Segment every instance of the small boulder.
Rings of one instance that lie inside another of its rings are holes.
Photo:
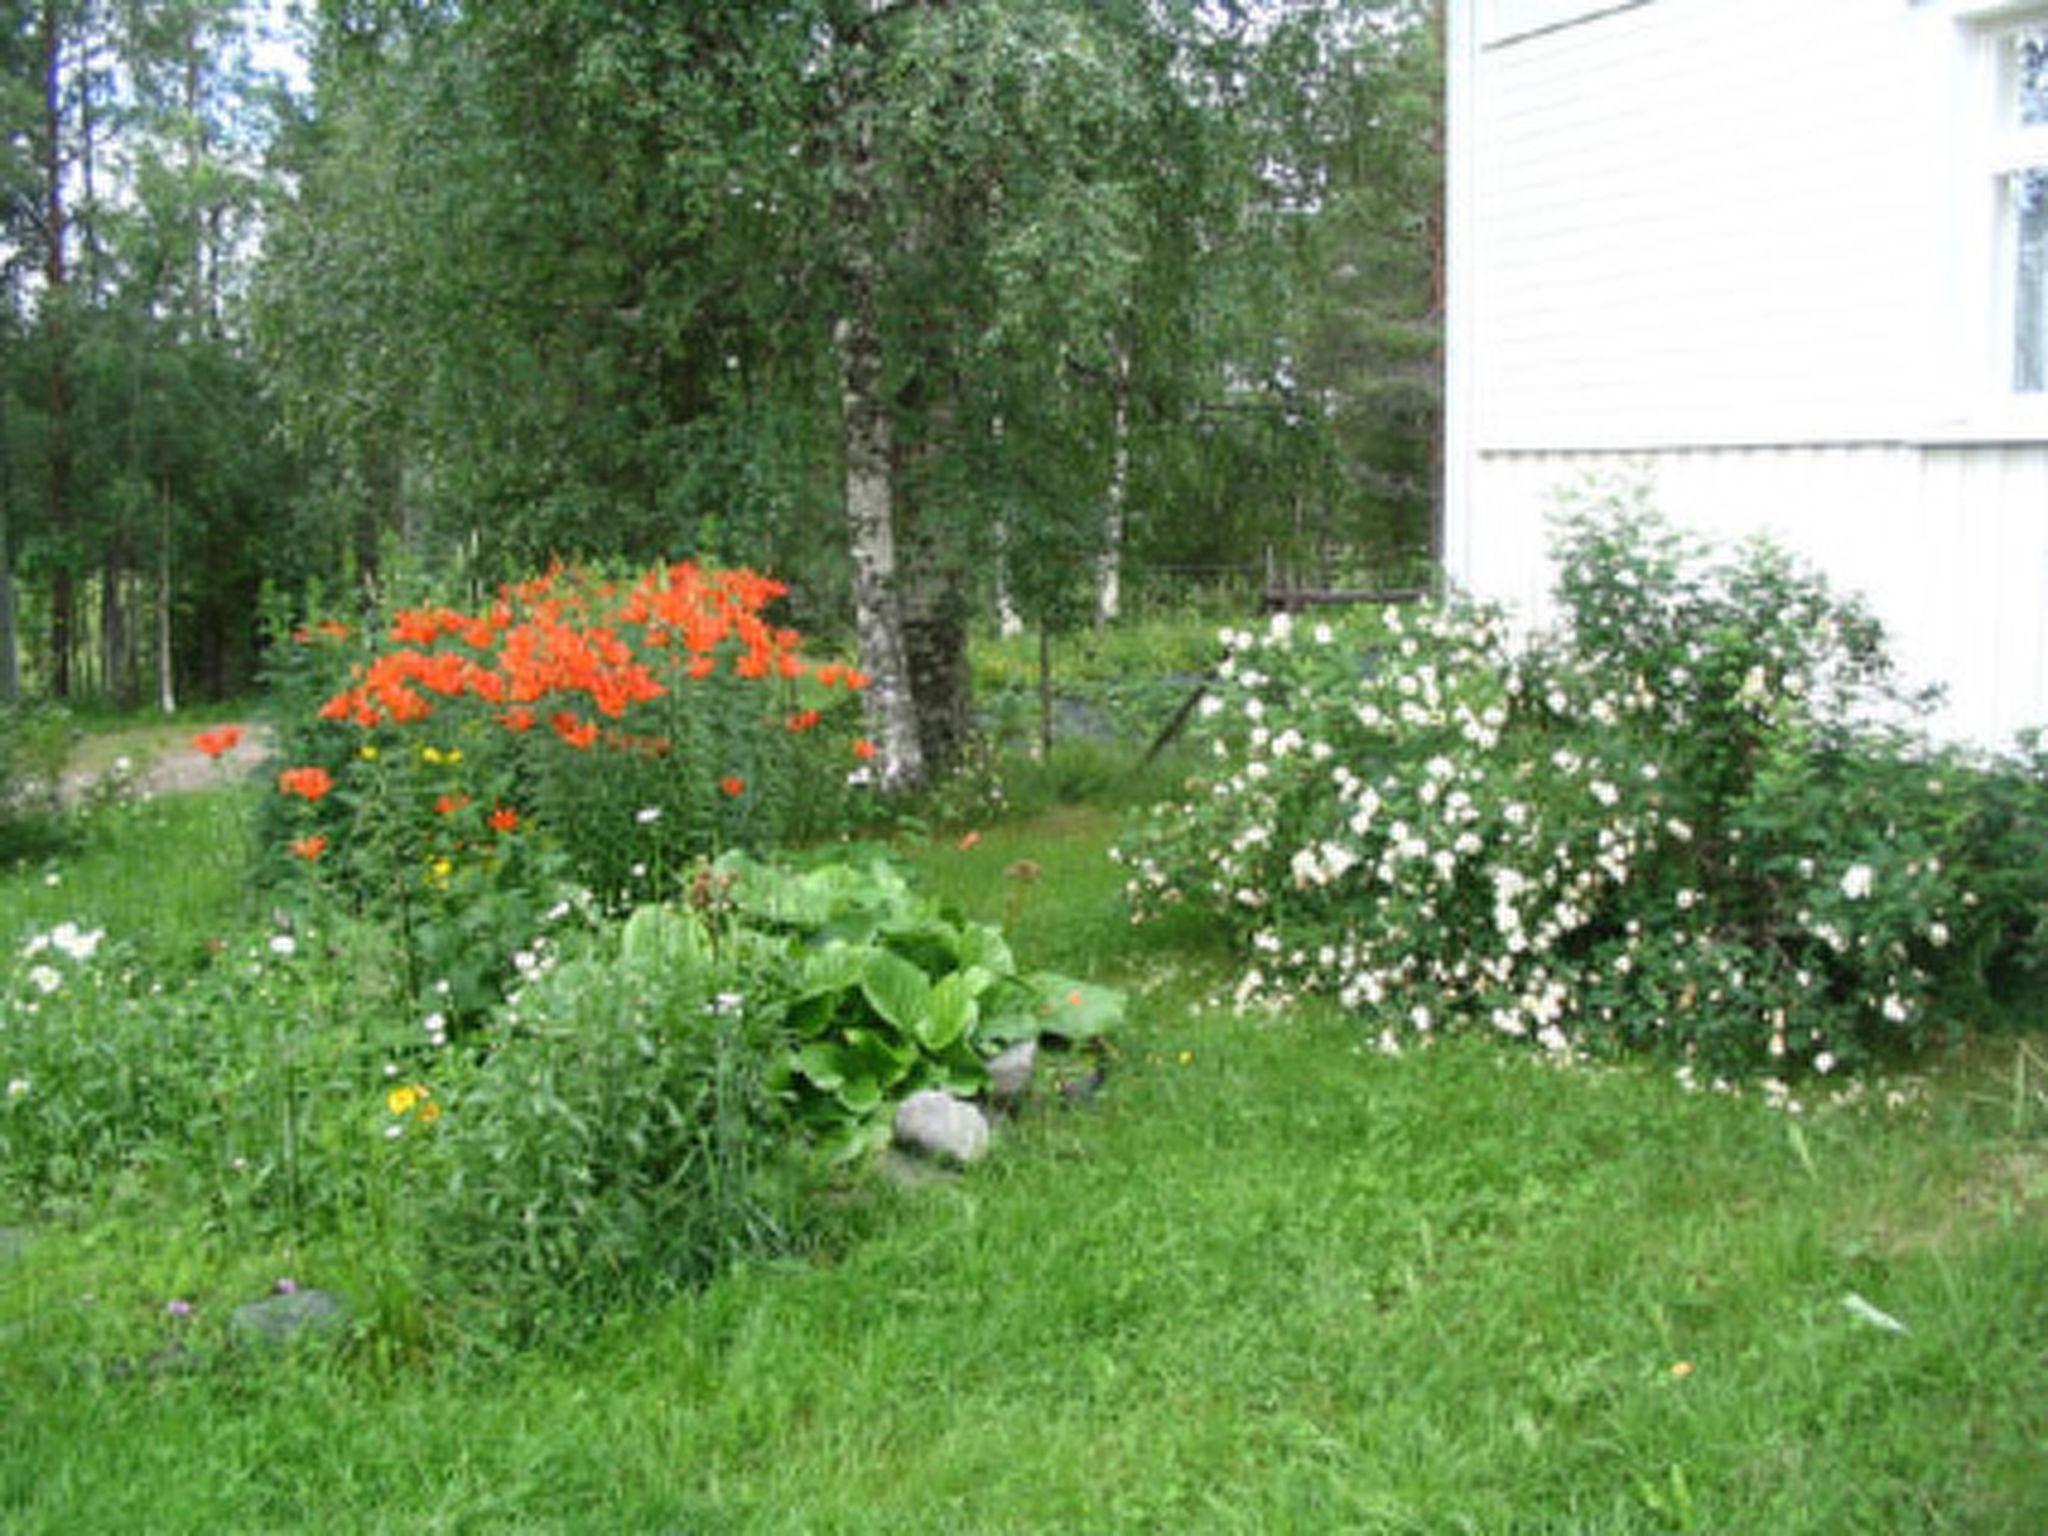
[[[349,1314],[338,1295],[318,1289],[300,1289],[278,1294],[235,1308],[227,1325],[230,1336],[239,1342],[263,1345],[288,1345],[310,1337],[332,1335],[346,1328]]]
[[[1038,1046],[1036,1039],[1027,1039],[1013,1044],[987,1061],[990,1102],[1007,1109],[1022,1101],[1030,1093],[1036,1069]]]
[[[926,1090],[910,1095],[897,1109],[893,1124],[894,1143],[909,1151],[938,1161],[969,1164],[986,1154],[989,1138],[989,1122],[982,1112],[970,1103],[938,1090]]]

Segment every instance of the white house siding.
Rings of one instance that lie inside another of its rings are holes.
[[[1943,682],[1948,696],[1937,725],[1942,735],[1999,746],[2027,727],[2048,723],[2048,446],[1973,448],[1858,446],[1670,450],[1649,454],[1511,452],[1482,455],[1473,484],[1474,502],[1489,512],[1456,525],[1447,558],[1462,587],[1510,602],[1533,621],[1544,614],[1550,573],[1545,557],[1546,523],[1561,490],[1591,477],[1625,480],[1648,475],[1659,510],[1688,527],[1728,540],[1761,531],[1825,570],[1834,587],[1864,593],[1890,629],[1903,675],[1916,683]]]
[[[1545,518],[1561,488],[1593,472],[1647,473],[1666,514],[1714,535],[1767,531],[1873,601],[1909,674],[1949,687],[1941,732],[1994,745],[2048,714],[2048,440],[1961,441],[1959,381],[1973,354],[1957,290],[1958,159],[1969,137],[1957,120],[1958,30],[1941,0],[1646,0],[1624,5],[1531,0],[1454,0],[1451,42],[1451,314],[1446,566],[1457,584],[1538,612],[1546,589]]]

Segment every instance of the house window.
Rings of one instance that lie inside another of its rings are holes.
[[[1997,128],[1994,170],[1998,176],[2001,285],[2004,291],[2005,333],[2010,350],[2009,385],[2016,393],[2048,393],[2048,21],[2004,29],[1996,35]]]

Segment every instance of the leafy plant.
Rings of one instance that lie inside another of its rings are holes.
[[[1561,1053],[1644,1045],[1671,1054],[1692,1074],[1819,1072],[1937,1043],[1989,1007],[2048,896],[2037,841],[2023,832],[2046,807],[2039,772],[1936,750],[1898,724],[1917,702],[1894,685],[1880,634],[1863,608],[1767,545],[1716,558],[1626,500],[1578,509],[1560,527],[1561,627],[1518,646],[1496,614],[1454,603],[1297,626],[1283,615],[1261,632],[1225,630],[1228,657],[1200,718],[1211,767],[1135,827],[1123,851],[1137,921],[1187,900],[1219,911],[1249,955],[1238,996],[1277,1002],[1313,989],[1380,1018],[1382,1044],[1475,1025]]]
[[[833,1157],[852,1157],[886,1139],[888,1108],[911,1092],[930,1087],[969,1096],[986,1087],[985,1058],[1010,1043],[1047,1036],[1068,1044],[1089,1041],[1121,1023],[1123,994],[1056,973],[1021,971],[998,927],[961,920],[915,892],[897,868],[878,856],[863,864],[834,862],[803,869],[728,855],[715,869],[731,907],[743,923],[783,939],[793,988],[785,1008],[792,1046],[782,1078],[800,1123]]]

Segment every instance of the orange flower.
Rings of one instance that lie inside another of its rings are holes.
[[[960,838],[957,845],[958,849],[963,852],[971,850],[981,842],[981,833],[977,830],[971,830]]]
[[[852,745],[853,754],[859,759],[864,762],[872,760],[876,756],[877,749],[874,743],[866,738],[859,738],[854,741]]]
[[[488,822],[492,829],[498,832],[508,834],[516,831],[520,823],[520,818],[514,809],[502,805],[495,808],[488,817]]]
[[[240,742],[243,733],[240,726],[231,725],[201,733],[193,738],[192,745],[210,758],[217,759],[234,748]]]
[[[574,714],[563,710],[555,714],[550,721],[551,727],[562,741],[578,750],[588,750],[595,742],[600,731],[594,722],[579,722]]]
[[[728,775],[720,780],[720,788],[729,797],[737,798],[745,792],[746,785],[744,779],[736,775]]]
[[[471,803],[471,797],[465,794],[445,793],[437,798],[434,808],[437,814],[444,816],[457,814]]]
[[[845,686],[851,691],[860,691],[866,689],[870,684],[871,679],[868,674],[853,668],[848,668],[844,675]]]
[[[328,838],[321,834],[312,834],[293,841],[289,846],[289,851],[295,856],[310,862],[319,859],[328,846]]]
[[[806,709],[790,715],[786,722],[786,728],[793,733],[800,733],[810,730],[819,724],[821,716],[817,709]]]
[[[333,789],[334,781],[326,769],[316,766],[287,769],[280,774],[278,783],[281,793],[300,795],[309,802],[317,802]]]
[[[716,669],[716,659],[709,655],[698,655],[688,666],[688,676],[694,680],[702,680],[709,677]]]
[[[504,713],[500,718],[500,723],[508,730],[521,735],[536,725],[536,716],[531,709],[523,705],[515,705]]]

